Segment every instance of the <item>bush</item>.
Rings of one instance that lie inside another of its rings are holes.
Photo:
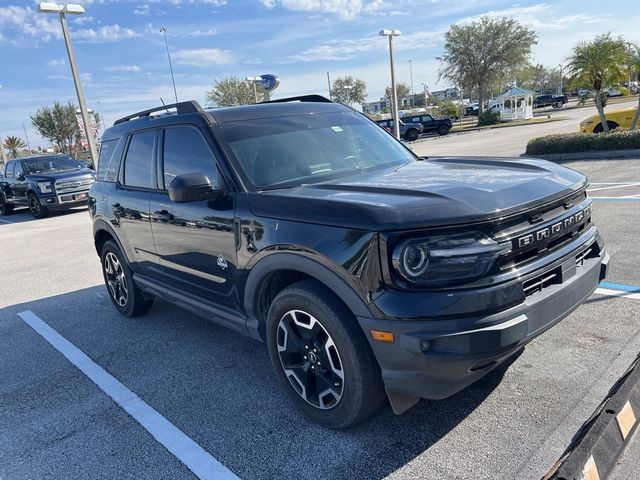
[[[483,126],[492,125],[498,123],[500,119],[500,114],[498,111],[486,109],[480,114],[478,118],[478,126]]]
[[[570,153],[574,153],[592,151],[603,151],[636,149],[640,149],[640,130],[636,130],[632,131],[623,129],[617,129],[608,134],[574,133],[558,134],[535,138],[528,142],[526,150],[526,155],[536,155]]]

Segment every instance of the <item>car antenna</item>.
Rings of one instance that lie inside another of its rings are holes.
[[[163,101],[162,97],[160,97],[161,103],[164,104],[162,105],[166,107],[166,105],[167,104]],[[164,109],[168,112],[166,113],[170,113],[168,109],[166,108]]]

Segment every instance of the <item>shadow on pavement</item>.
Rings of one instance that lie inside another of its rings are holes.
[[[387,403],[372,420],[351,430],[336,432],[317,426],[297,411],[275,378],[265,345],[190,314],[162,301],[156,301],[151,311],[143,317],[131,319],[120,316],[112,306],[103,285],[0,309],[0,332],[6,339],[22,335],[31,346],[51,354],[51,347],[36,335],[26,335],[30,328],[15,315],[20,311],[31,310],[149,404],[241,478],[383,478],[406,464],[432,446],[451,431],[483,402],[500,383],[504,374],[519,353],[467,389],[446,400],[422,402],[401,416],[395,416]],[[12,471],[11,460],[31,455],[30,448],[25,439],[11,437],[6,446],[7,471]],[[24,403],[18,410],[28,417],[43,399],[36,397],[20,398]],[[21,380],[26,384],[49,379],[24,378],[16,373],[2,389],[18,390]],[[23,365],[12,365],[12,357],[8,352],[0,355],[0,369],[20,370]],[[56,416],[55,402],[39,414]],[[148,478],[142,466],[140,472],[127,472],[139,478]],[[33,354],[33,368],[45,360]],[[0,416],[5,416],[7,405],[0,401]],[[76,387],[70,379],[66,388],[72,393]],[[34,421],[14,417],[11,422]],[[74,450],[66,452],[73,464]],[[34,464],[34,476],[38,476],[38,466]],[[95,395],[105,395],[95,387]]]

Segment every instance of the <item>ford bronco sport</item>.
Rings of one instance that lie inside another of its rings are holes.
[[[568,315],[591,295],[605,274],[609,258],[595,226],[583,174],[537,159],[465,158],[420,158],[362,114],[318,96],[305,96],[248,106],[205,110],[193,101],[136,113],[116,121],[104,134],[97,175],[89,200],[94,237],[110,299],[125,317],[146,313],[156,296],[266,343],[275,373],[297,407],[320,424],[343,429],[371,417],[387,397],[396,413],[402,413],[423,398],[440,399],[454,394],[486,374],[533,339]]]

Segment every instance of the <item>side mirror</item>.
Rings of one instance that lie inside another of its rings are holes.
[[[23,181],[25,180],[25,176],[22,174],[18,174],[16,178],[19,181]]]
[[[176,176],[169,184],[168,190],[171,201],[178,203],[190,202],[218,197],[222,195],[222,190],[216,189],[214,190],[208,177],[201,173],[191,173]]]

